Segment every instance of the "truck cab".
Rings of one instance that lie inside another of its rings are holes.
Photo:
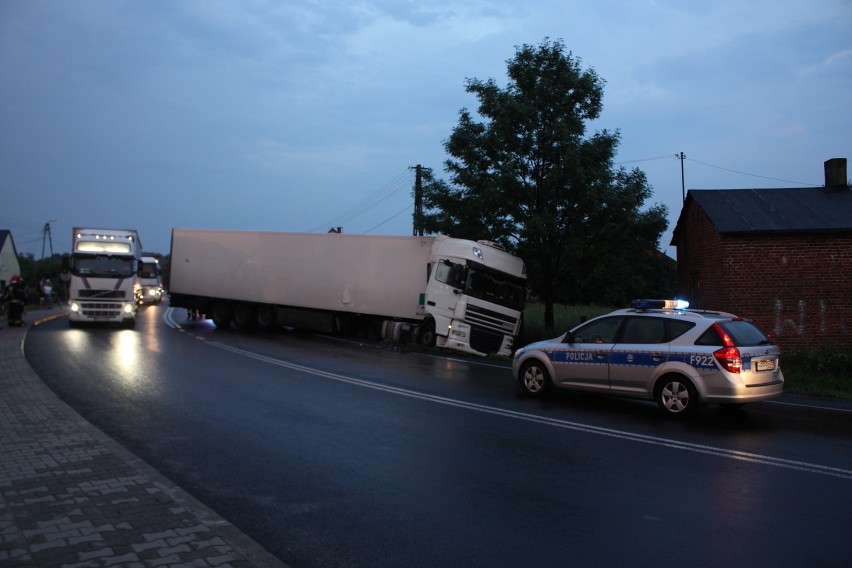
[[[158,257],[145,255],[141,259],[141,269],[139,275],[139,281],[141,288],[141,292],[140,303],[159,304],[162,300],[164,289],[162,285],[161,271]]]
[[[424,307],[434,322],[434,338],[429,337],[429,327],[425,327],[424,344],[434,341],[437,346],[480,355],[490,353],[508,356],[512,353],[514,338],[520,330],[526,292],[526,271],[523,261],[490,242],[443,238],[435,242]]]
[[[136,230],[92,229],[75,228],[72,233],[72,252],[67,261],[67,267],[70,273],[69,288],[69,321],[71,326],[83,323],[116,323],[131,327],[135,324],[138,303],[141,296],[141,287],[139,283],[139,272],[141,264],[141,246]]]

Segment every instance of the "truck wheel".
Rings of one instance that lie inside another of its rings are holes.
[[[232,317],[232,311],[230,305],[224,302],[216,302],[213,306],[211,313],[211,318],[216,326],[222,328],[226,328],[230,325]]]
[[[258,328],[262,330],[268,330],[274,327],[276,320],[274,307],[263,305],[257,307],[255,310],[255,323]]]
[[[420,344],[426,347],[435,347],[436,342],[435,320],[429,319],[422,323],[419,336]]]
[[[253,327],[255,319],[254,310],[252,306],[248,304],[238,304],[235,308],[233,314],[233,321],[236,327],[243,329],[248,329]]]

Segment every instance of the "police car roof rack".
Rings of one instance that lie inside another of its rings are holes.
[[[684,310],[689,307],[689,302],[685,300],[680,300],[674,299],[670,300],[654,299],[636,299],[631,302],[631,308],[640,311],[655,309]]]

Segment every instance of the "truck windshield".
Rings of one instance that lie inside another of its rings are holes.
[[[496,271],[469,263],[467,279],[464,290],[467,295],[519,311],[523,311],[525,300],[525,281],[521,279]]]
[[[75,254],[73,257],[71,271],[74,276],[102,277],[125,278],[133,276],[134,272],[134,263],[132,258],[102,254],[87,255],[89,254]]]
[[[158,265],[150,263],[143,263],[142,268],[140,275],[142,278],[151,279],[157,278],[159,275]]]

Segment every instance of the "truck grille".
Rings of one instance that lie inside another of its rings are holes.
[[[503,342],[504,334],[478,326],[472,326],[471,331],[470,346],[477,351],[484,353],[494,353],[498,352]]]
[[[85,289],[81,289],[78,294],[80,298],[118,299],[124,299],[126,295],[126,290],[105,290]]]
[[[121,317],[122,311],[122,304],[118,303],[107,303],[85,302],[80,302],[80,309],[83,316],[94,318],[117,318]]]
[[[466,320],[471,326],[471,335],[470,344],[473,349],[486,353],[496,353],[502,345],[504,336],[513,334],[517,323],[517,318],[509,316],[478,306],[468,304],[466,312]]]

